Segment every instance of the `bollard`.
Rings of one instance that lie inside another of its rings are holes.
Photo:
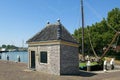
[[[111,70],[113,70],[114,69],[114,65],[112,64],[111,66]]]
[[[91,68],[90,63],[92,62],[88,61],[87,62],[87,71],[91,71]]]
[[[110,62],[110,65],[112,71],[114,68],[114,58],[112,58]]]
[[[9,61],[9,56],[7,54],[7,61]]]
[[[19,55],[17,55],[17,61],[20,62],[21,60]]]
[[[103,66],[103,71],[106,71],[107,69],[107,60],[105,60]]]

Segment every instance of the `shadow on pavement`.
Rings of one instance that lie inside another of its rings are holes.
[[[97,75],[96,73],[93,73],[85,71],[79,71],[79,76],[85,77],[89,77]]]
[[[93,73],[85,71],[80,71],[76,74],[65,74],[60,76],[78,76],[85,77],[89,77],[97,75],[96,73]]]

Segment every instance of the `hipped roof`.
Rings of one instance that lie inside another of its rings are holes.
[[[58,22],[54,24],[50,24],[48,23],[44,29],[37,33],[37,34],[27,41],[27,43],[32,42],[37,42],[46,41],[59,40],[67,41],[68,42],[77,43],[77,42],[73,37],[67,30],[66,28],[65,30],[65,28],[60,22],[59,20]]]

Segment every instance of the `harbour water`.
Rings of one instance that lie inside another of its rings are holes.
[[[1,53],[0,56],[1,56],[1,60],[7,60],[7,55],[9,57],[9,61],[12,61],[17,62],[18,60],[18,55],[20,58],[20,62],[28,63],[28,52],[4,52],[6,53]]]

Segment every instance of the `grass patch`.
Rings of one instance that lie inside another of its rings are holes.
[[[98,64],[100,63],[95,62],[91,62],[90,67],[90,71],[94,71],[103,70],[103,65]],[[79,65],[79,69],[82,70],[87,71],[87,67],[86,62],[80,62]]]
[[[86,63],[84,62],[80,62],[79,65],[79,67],[86,67]]]
[[[86,67],[86,65],[87,67],[86,62],[80,62],[79,65],[79,67]],[[91,62],[91,64],[89,65],[94,66],[99,64],[96,62]]]

